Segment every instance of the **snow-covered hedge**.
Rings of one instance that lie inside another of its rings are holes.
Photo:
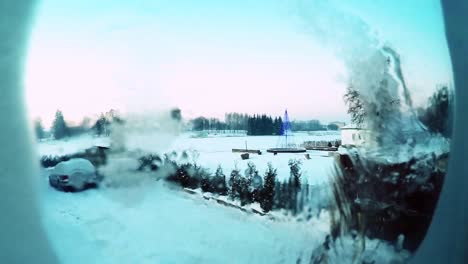
[[[329,205],[326,201],[330,198],[312,186],[301,181],[301,164],[299,160],[292,160],[289,162],[290,170],[290,175],[287,181],[281,182],[277,179],[277,172],[270,163],[262,178],[256,168],[255,164],[250,162],[243,174],[235,167],[227,178],[220,166],[213,175],[208,169],[207,169],[198,164],[186,161],[179,163],[170,157],[178,156],[171,154],[167,154],[162,157],[152,154],[141,156],[138,160],[140,164],[137,170],[147,170],[156,172],[161,171],[165,172],[165,179],[184,188],[195,189],[201,189],[201,192],[224,196],[228,196],[231,201],[239,201],[241,206],[257,202],[265,213],[271,210],[281,210],[293,215],[304,213],[309,214],[308,218],[319,210]]]

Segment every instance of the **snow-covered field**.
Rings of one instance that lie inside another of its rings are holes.
[[[44,199],[44,219],[48,232],[60,258],[66,263],[295,263],[298,258],[309,260],[313,250],[323,242],[329,228],[328,214],[321,214],[321,219],[314,219],[309,222],[273,221],[266,217],[223,206],[211,201],[168,188],[163,181],[144,181],[135,186],[118,188],[104,188],[77,193],[65,193],[56,191],[47,184],[47,173],[45,170],[42,191]],[[249,148],[261,149],[264,155],[251,155],[251,161],[255,163],[262,174],[268,162],[272,162],[282,178],[290,177],[287,163],[290,158],[303,159],[304,175],[315,175],[317,181],[326,179],[327,166],[331,165],[332,159],[325,153],[311,153],[313,159],[305,160],[303,155],[288,154],[275,156],[265,152],[267,148],[275,146],[278,137],[227,137],[211,136],[204,138],[195,138],[190,134],[184,134],[170,142],[164,142],[166,147],[162,150],[160,141],[152,135],[142,135],[127,138],[126,146],[129,151],[162,152],[189,150],[196,150],[199,154],[197,162],[213,171],[220,164],[228,174],[235,165],[242,170],[246,167],[247,161],[242,161],[238,153],[232,153],[230,149],[245,147],[246,140]],[[62,141],[47,141],[39,144],[39,155],[61,155],[73,153],[95,145],[110,145],[109,138],[83,136]],[[297,141],[310,140],[313,136],[305,134]],[[335,139],[336,134],[316,137]]]
[[[161,153],[173,151],[196,150],[199,154],[196,162],[214,172],[219,164],[227,176],[236,165],[243,173],[249,161],[255,164],[262,176],[270,161],[278,171],[278,179],[285,179],[289,177],[288,160],[293,159],[298,159],[302,161],[303,179],[307,179],[309,184],[319,184],[327,181],[333,167],[333,158],[329,156],[328,152],[318,151],[307,151],[311,157],[308,161],[303,154],[282,154],[274,155],[265,151],[269,148],[275,147],[278,141],[278,136],[228,136],[212,135],[202,138],[194,138],[192,134],[186,133],[176,137],[168,137],[160,138],[151,133],[127,135],[125,146],[130,151],[138,150],[144,153]],[[76,138],[72,138],[65,141],[47,141],[39,144],[39,155],[61,155],[73,153],[97,145],[110,145],[110,138],[83,136]],[[295,142],[299,144],[305,141],[321,140],[330,141],[341,139],[338,131],[321,131],[312,133],[296,133]],[[245,148],[247,142],[248,149],[260,149],[263,155],[251,154],[249,160],[242,160],[239,153],[232,153],[232,148]]]
[[[172,143],[171,149],[181,150],[186,149],[194,149],[200,152],[200,156],[198,162],[214,171],[218,165],[222,166],[227,175],[236,166],[243,172],[246,168],[248,162],[253,162],[261,174],[264,173],[269,162],[278,170],[278,179],[289,179],[289,172],[288,161],[291,159],[298,159],[302,161],[303,178],[307,180],[311,184],[318,184],[327,181],[333,167],[333,158],[328,155],[328,152],[318,151],[307,151],[311,157],[310,161],[306,159],[304,153],[293,154],[287,153],[275,155],[266,152],[267,149],[277,146],[278,136],[256,136],[234,137],[192,138],[181,136]],[[341,138],[338,132],[326,134],[310,135],[303,133],[296,133],[295,140],[297,144],[310,140],[335,140]],[[245,148],[246,142],[249,149],[258,149],[262,151],[262,155],[250,154],[249,160],[242,160],[239,153],[232,153],[232,148]]]
[[[329,231],[330,222],[329,214],[325,212],[307,221],[298,221],[286,217],[271,219],[267,217],[218,204],[213,200],[207,200],[199,195],[192,195],[174,188],[165,181],[144,177],[127,186],[117,188],[103,187],[75,193],[59,192],[48,185],[47,170],[43,170],[40,191],[43,208],[43,221],[52,243],[62,263],[309,263],[313,252],[319,249]],[[279,177],[285,178],[289,176],[288,160],[292,158],[301,159],[304,176],[312,184],[326,182],[334,161],[326,153],[310,152],[311,160],[305,160],[303,154],[288,154],[275,156],[264,151],[276,144],[277,137],[218,137],[194,138],[189,134],[185,134],[169,142],[163,142],[152,135],[140,135],[127,140],[128,154],[138,150],[142,153],[192,149],[199,153],[198,163],[213,170],[220,164],[227,175],[234,166],[244,170],[247,162],[241,160],[238,153],[232,153],[231,148],[243,148],[247,140],[248,147],[262,150],[263,155],[252,155],[251,160],[262,173],[269,161],[278,169]],[[60,155],[72,153],[96,145],[110,145],[109,138],[99,138],[85,136],[64,141],[50,141],[39,143],[39,155]],[[386,263],[394,257],[393,245],[369,239],[365,253],[378,263]],[[355,256],[356,242],[346,237],[328,257],[330,263],[350,263]],[[335,140],[339,134],[312,135],[301,134],[296,137],[297,143],[307,140]],[[108,166],[114,166],[109,170],[133,179],[138,176],[123,170],[126,164],[119,167],[119,160],[114,158]]]

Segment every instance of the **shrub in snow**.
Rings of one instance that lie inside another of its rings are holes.
[[[214,176],[212,176],[208,173],[202,175],[201,186],[202,191],[204,192],[217,193],[215,194],[225,195],[228,193],[228,189],[226,183],[226,179],[221,167],[219,165]]]
[[[211,179],[211,183],[213,190],[212,192],[215,193],[222,195],[226,195],[228,191],[227,185],[226,182],[226,178],[220,165],[219,165],[217,169],[213,178]]]
[[[168,165],[174,168],[172,173],[169,173],[166,178],[166,180],[180,184],[182,187],[187,188],[195,189],[203,186],[204,180],[210,176],[208,171],[197,164],[185,163],[181,165],[178,165],[174,162],[170,162]],[[166,163],[165,166],[168,166]]]
[[[252,203],[252,194],[250,190],[249,180],[247,178],[243,177],[241,177],[239,184],[239,197],[241,205],[242,206]]]
[[[275,189],[274,204],[273,208],[277,210],[282,209],[286,210],[287,211],[291,211],[295,201],[293,201],[292,196],[293,192],[290,183],[292,181],[286,181],[282,182],[276,181],[275,184]]]
[[[69,160],[73,158],[81,158],[89,160],[93,165],[97,167],[103,165],[107,163],[107,148],[99,147],[93,147],[85,150],[85,151],[72,154],[68,155],[58,156],[42,156],[40,160],[41,165],[45,168],[57,166],[56,165],[60,162]]]
[[[200,186],[203,192],[210,192],[212,191],[212,187],[210,179],[210,175],[204,175],[201,180],[201,186]]]
[[[437,156],[432,153],[403,162],[395,163],[388,163],[372,159],[361,155],[346,162],[341,162],[337,170],[333,188],[336,210],[340,213],[341,221],[336,224],[349,230],[361,230],[367,236],[393,242],[397,241],[399,236],[403,234],[405,238],[403,245],[406,249],[415,251],[424,237],[436,205],[446,171],[448,154]],[[348,160],[351,156],[345,155],[339,160]]]
[[[289,162],[291,170],[289,180],[282,182],[276,181],[277,170],[273,168],[272,164],[268,164],[268,168],[263,179],[258,175],[255,164],[249,162],[246,171],[245,169],[246,177],[242,176],[237,168],[231,170],[228,181],[220,165],[212,176],[208,170],[197,164],[188,162],[179,165],[173,158],[177,156],[173,154],[165,154],[161,167],[166,171],[165,180],[176,183],[182,187],[192,189],[201,188],[202,192],[207,192],[219,195],[228,195],[230,200],[238,200],[242,206],[250,204],[257,201],[264,212],[281,209],[294,215],[298,215],[308,209],[307,215],[304,214],[303,218],[309,219],[311,206],[310,199],[311,193],[307,184],[301,184],[300,160],[292,160]],[[155,159],[159,161],[155,156],[150,155],[139,158],[141,164],[145,164],[150,167],[152,163]]]
[[[258,170],[257,172],[256,167],[254,163],[250,162],[248,162],[247,165],[247,167],[245,171],[245,176],[247,179],[249,185],[250,185],[252,181],[254,176],[257,175],[258,175]]]
[[[250,187],[252,195],[252,198],[253,202],[260,202],[262,198],[263,180],[260,175],[256,175],[254,178],[254,180],[251,187]],[[259,182],[256,184],[254,183]]]
[[[273,209],[273,205],[275,193],[275,185],[277,173],[276,171],[277,170],[272,167],[271,163],[269,163],[264,178],[264,183],[263,187],[261,191],[260,205],[264,212],[267,212]]]
[[[188,163],[184,163],[178,167],[175,174],[174,174],[177,178],[177,180],[180,184],[182,187],[187,188],[195,189],[200,187],[201,183],[202,173],[203,175],[202,169],[201,167],[195,164]]]
[[[301,161],[299,160],[293,159],[295,160],[289,160],[288,164],[290,168],[290,177],[288,183],[289,205],[289,209],[292,211],[293,215],[297,214],[298,210],[298,195],[301,188],[301,176],[302,174],[300,170]]]
[[[232,200],[239,199],[240,187],[240,178],[242,177],[240,174],[239,170],[236,168],[232,170],[232,171],[229,178],[229,198]]]
[[[302,163],[301,160],[294,159],[290,159],[292,160],[289,160],[288,164],[290,168],[290,178],[294,187],[300,189],[300,185],[301,183],[300,181],[302,174],[300,170],[301,169],[300,167]]]
[[[143,156],[138,159],[139,165],[137,169],[137,170],[141,171],[147,169],[152,170],[150,171],[155,171],[158,169],[162,162],[162,160],[158,155],[148,154],[150,155]]]

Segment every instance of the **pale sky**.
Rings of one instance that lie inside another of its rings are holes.
[[[391,1],[375,0],[358,1],[287,0],[244,0],[230,1],[200,0],[196,1],[154,0],[139,1],[93,0],[68,1],[56,0],[43,0],[40,6],[30,45],[26,82],[28,106],[33,117],[40,116],[47,125],[57,109],[61,109],[67,119],[76,120],[114,108],[124,112],[154,110],[177,106],[181,108],[185,117],[194,117],[200,115],[220,117],[230,111],[281,115],[286,107],[293,119],[348,120],[342,97],[346,86],[346,69],[341,58],[321,38],[308,30],[307,16],[302,15],[301,8],[314,8],[314,1],[322,2],[330,10],[337,8],[349,15],[359,17],[378,33],[378,38],[393,45],[401,54],[404,71],[415,101],[423,102],[438,83],[451,82],[451,71],[448,53],[444,36],[440,4],[434,0]],[[353,27],[330,27],[330,31],[349,30],[353,32]]]

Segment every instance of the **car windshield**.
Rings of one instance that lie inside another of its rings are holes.
[[[38,7],[36,20],[32,29],[26,66],[26,97],[41,164],[40,185],[42,220],[56,254],[63,263],[400,263],[410,260],[425,237],[446,174],[452,126],[453,80],[440,3],[435,0],[399,1],[326,1],[322,0],[266,1],[64,1],[44,0]],[[75,167],[95,170],[99,180],[74,186],[73,192],[55,187],[49,177],[53,168],[63,172],[66,160]]]

